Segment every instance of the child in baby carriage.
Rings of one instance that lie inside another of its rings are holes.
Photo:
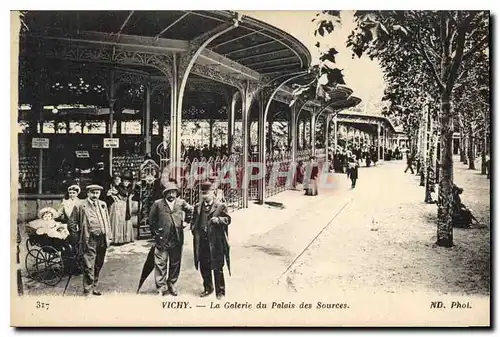
[[[57,239],[65,240],[70,234],[67,228],[67,225],[56,221],[54,219],[58,214],[56,210],[51,207],[45,207],[38,212],[39,219],[34,220],[28,223],[28,227],[35,231],[37,235],[46,235],[49,237]]]

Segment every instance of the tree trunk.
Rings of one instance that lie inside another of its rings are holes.
[[[423,123],[422,140],[420,166],[420,183],[419,185],[423,187],[426,185],[427,162],[428,156],[427,144],[428,126],[428,111],[426,107],[422,117]]]
[[[441,95],[441,115],[440,119],[441,130],[440,145],[441,151],[440,161],[441,165],[440,172],[440,178],[438,202],[437,233],[437,246],[452,247],[453,245],[452,207],[453,166],[452,155],[453,132],[452,117],[449,94],[444,89]]]
[[[486,174],[486,157],[487,137],[487,132],[488,126],[487,128],[488,122],[486,116],[486,112],[484,115],[485,119],[484,121],[485,123],[483,127],[483,131],[482,142],[481,161],[482,165],[481,166],[481,173],[482,175]]]
[[[469,138],[468,147],[468,161],[469,169],[474,170],[475,170],[475,165],[474,146],[474,137],[473,133],[472,126],[469,126],[469,130],[468,140]]]
[[[209,149],[212,149],[213,145],[213,130],[214,122],[211,118],[209,121]]]
[[[425,197],[424,202],[429,203],[433,203],[432,194],[430,193],[434,192],[435,177],[434,164],[436,140],[437,136],[436,127],[433,119],[431,119],[430,126],[430,135],[431,135],[429,140],[430,144],[428,156],[426,166]]]
[[[466,161],[466,155],[464,147],[465,147],[465,137],[462,130],[462,127],[460,127],[460,136],[459,143],[460,161],[463,163],[467,162]]]

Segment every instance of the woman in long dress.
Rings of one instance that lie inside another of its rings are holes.
[[[306,191],[305,195],[311,196],[315,196],[318,195],[318,186],[319,170],[318,166],[316,162],[316,158],[314,156],[310,158],[310,164],[312,167],[309,180],[307,183]]]
[[[122,176],[122,182],[119,189],[119,193],[120,197],[124,198],[126,203],[125,221],[124,234],[123,241],[126,243],[134,241],[134,227],[133,218],[134,208],[133,203],[135,203],[133,200],[133,189],[132,184],[133,178],[131,174],[125,173]]]
[[[303,188],[304,177],[305,171],[304,165],[302,160],[301,159],[298,163],[298,166],[296,167],[295,178],[295,182],[294,180],[295,185],[295,189],[300,190]]]
[[[109,188],[106,195],[106,201],[108,205],[109,209],[109,213],[111,232],[111,244],[121,244],[125,243],[124,238],[124,231],[126,219],[126,202],[124,197],[119,193],[121,181],[121,177],[115,174],[112,183]]]

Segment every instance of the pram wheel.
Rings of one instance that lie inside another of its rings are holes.
[[[43,269],[39,265],[44,265],[44,259],[40,259],[38,255],[39,249],[37,248],[31,248],[33,249],[29,249],[25,259],[25,267],[27,272],[27,276],[35,281],[40,281],[40,275],[39,270]]]
[[[38,250],[37,255],[37,268],[38,280],[43,283],[47,285],[54,286],[59,283],[62,278],[64,273],[64,269],[63,260],[60,252],[51,246],[44,246]]]

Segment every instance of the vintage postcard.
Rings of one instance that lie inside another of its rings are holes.
[[[192,327],[196,326],[339,327],[488,327],[491,323],[491,216],[490,11],[361,11],[357,10],[271,11],[187,10],[41,11],[28,9],[11,12],[12,122],[11,190],[12,212],[11,325],[18,327]]]

